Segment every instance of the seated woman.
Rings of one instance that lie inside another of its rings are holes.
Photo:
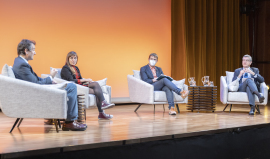
[[[72,81],[76,83],[84,86],[89,87],[89,94],[93,94],[96,96],[97,104],[98,109],[99,113],[98,119],[112,119],[113,117],[113,115],[105,114],[104,109],[106,109],[111,108],[115,106],[115,104],[111,104],[106,101],[103,95],[102,89],[98,83],[93,81],[90,79],[83,79],[80,73],[80,71],[78,67],[74,65],[76,65],[78,61],[78,55],[73,51],[72,51],[68,53],[66,59],[66,63],[63,67],[61,73],[61,78],[66,80],[68,81]]]

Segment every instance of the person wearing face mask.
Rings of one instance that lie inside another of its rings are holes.
[[[153,85],[154,87],[154,91],[165,91],[169,106],[169,115],[176,115],[176,112],[174,108],[174,99],[173,92],[174,92],[182,97],[183,99],[186,98],[189,92],[190,91],[182,90],[176,86],[176,85],[166,78],[162,78],[161,80],[157,80],[159,76],[163,74],[162,68],[155,66],[158,61],[158,57],[156,53],[151,53],[148,59],[149,63],[141,68],[140,71],[141,79],[146,82]]]
[[[97,82],[92,81],[92,79],[86,79],[82,78],[79,68],[76,65],[78,61],[78,55],[73,51],[72,51],[68,53],[66,59],[66,63],[63,67],[61,73],[61,78],[66,80],[68,81],[72,81],[76,83],[84,86],[89,87],[89,94],[93,94],[96,96],[97,104],[98,109],[99,113],[98,119],[112,119],[113,117],[113,115],[107,114],[105,114],[105,109],[111,108],[115,106],[115,104],[109,103],[104,98],[102,90],[100,86]]]
[[[259,74],[259,69],[254,67],[250,67],[250,66],[252,63],[252,57],[249,55],[244,55],[242,59],[242,66],[244,67],[236,69],[234,73],[234,77],[233,77],[232,81],[236,81],[235,80],[239,81],[239,85],[238,92],[246,92],[248,96],[249,102],[251,109],[249,113],[250,115],[254,115],[255,111],[255,95],[258,96],[259,102],[262,104],[265,98],[259,93],[260,83],[262,83],[264,82],[264,78]]]

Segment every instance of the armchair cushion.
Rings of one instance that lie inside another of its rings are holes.
[[[108,94],[107,87],[106,86],[107,78],[103,79],[95,82],[99,83],[99,84],[101,88],[103,93]]]
[[[154,102],[167,102],[166,93],[163,91],[154,91]],[[182,102],[183,100],[183,98],[179,95],[177,95],[177,94],[173,92],[174,96],[174,101],[177,102]]]
[[[136,78],[141,80],[140,71],[136,70],[133,70],[134,76]]]
[[[177,102],[183,102],[184,100],[182,97],[174,92],[173,91],[174,97],[174,101]],[[187,98],[186,97],[186,99],[187,99]]]
[[[231,92],[237,92],[239,88],[239,82],[236,80],[232,82],[228,85],[228,90]]]
[[[186,79],[183,79],[178,81],[174,80],[171,82],[173,83],[179,88],[180,88],[182,91],[184,86],[185,80]]]
[[[6,64],[5,64],[2,69],[2,75],[16,79],[15,78],[15,76],[13,71],[11,67],[10,67]]]
[[[88,97],[88,101],[89,101],[88,105],[91,106],[96,106],[96,99],[95,95],[91,94],[89,94]]]
[[[154,102],[166,102],[167,101],[165,92],[163,91],[154,91]]]
[[[52,69],[56,69],[58,71],[56,75],[54,76],[61,79],[61,72],[62,68],[56,68],[50,67],[50,72]]]
[[[107,78],[105,78],[103,79],[95,82],[98,82],[100,86],[100,87],[105,86],[106,86]]]
[[[232,72],[226,71],[226,75],[227,79],[226,77],[227,81],[227,85],[229,85],[231,83],[234,76],[234,72]]]
[[[246,92],[229,92],[228,95],[228,101],[231,102],[249,102],[248,97]],[[255,94],[255,102],[259,102],[258,98]],[[262,92],[261,95],[263,95]]]

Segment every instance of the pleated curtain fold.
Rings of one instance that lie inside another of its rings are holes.
[[[201,78],[204,76],[210,76],[210,80],[219,88],[220,82],[220,76],[226,76],[225,71],[233,71],[237,68],[241,67],[241,60],[242,56],[249,53],[249,43],[248,20],[248,16],[244,14],[240,14],[240,3],[245,3],[245,0],[172,0],[172,73],[172,77],[176,79],[194,77],[198,85],[202,86]]]

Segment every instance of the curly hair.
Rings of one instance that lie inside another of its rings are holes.
[[[21,55],[25,55],[25,50],[26,48],[29,52],[31,49],[31,44],[37,45],[36,44],[36,42],[32,40],[24,39],[18,44],[17,48],[17,52],[18,56]]]

